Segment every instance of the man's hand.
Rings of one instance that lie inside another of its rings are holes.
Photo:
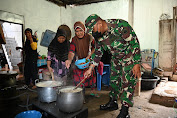
[[[135,66],[134,64],[133,71],[134,78],[140,78],[141,77],[140,64],[136,64]]]
[[[71,62],[71,60],[66,60],[65,63],[66,68],[69,69]]]

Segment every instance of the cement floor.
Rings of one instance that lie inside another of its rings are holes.
[[[147,91],[142,91],[140,95],[141,96],[138,96],[134,97],[134,106],[130,108],[129,112],[131,118],[177,118],[177,109],[172,107],[167,107],[156,104],[149,103],[149,101],[151,97],[153,90],[149,90]],[[120,100],[118,100],[119,106],[119,110],[111,111],[103,111],[99,110],[99,105],[102,104],[107,103],[109,99],[108,92],[109,94],[109,90],[106,90],[104,89],[100,91],[98,91],[98,93],[100,96],[100,98],[94,98],[89,96],[90,91],[87,88],[86,95],[86,103],[85,105],[89,108],[88,111],[88,118],[116,118],[120,111],[119,112],[121,105]]]
[[[149,90],[147,91],[142,91],[140,94],[140,96],[134,97],[134,107],[130,108],[130,111],[129,111],[131,118],[177,118],[177,109],[172,107],[166,107],[161,105],[149,103],[149,101],[153,92],[153,90]],[[103,86],[101,91],[97,91],[97,93],[101,96],[98,98],[90,96],[90,88],[86,88],[85,98],[86,102],[84,105],[88,107],[88,118],[116,118],[119,113],[119,112],[121,105],[119,99],[118,102],[119,106],[119,110],[111,111],[103,111],[99,110],[99,105],[107,103],[109,99],[108,92],[109,94],[109,88]],[[15,101],[15,107],[14,104],[10,104],[14,107],[9,106],[11,105],[6,105],[6,109],[5,111],[5,107],[1,107],[0,110],[1,114],[3,112],[6,116],[3,118],[11,118],[15,116],[15,115],[19,113],[28,110],[24,107],[19,107],[19,105],[25,105],[26,103],[27,96],[25,94]],[[28,92],[30,97],[29,99],[29,103],[30,105],[30,101],[36,97],[37,97],[37,93],[35,92],[30,92],[31,91]],[[21,93],[23,93],[27,90],[20,90]],[[29,107],[29,110],[33,109],[31,108],[33,107]]]

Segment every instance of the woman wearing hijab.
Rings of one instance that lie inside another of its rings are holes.
[[[64,85],[66,85],[67,74],[68,70],[66,69],[65,62],[66,61],[68,57],[69,45],[69,41],[67,39],[66,32],[62,29],[58,29],[55,37],[50,44],[48,48],[47,65],[49,72],[54,74],[54,80],[63,82]]]
[[[70,45],[70,48],[68,56],[68,60],[66,62],[66,67],[69,68],[73,59],[76,53],[76,58],[81,59],[85,58],[88,59],[89,59],[92,54],[93,54],[95,49],[95,45],[94,38],[90,35],[86,33],[85,32],[85,27],[83,23],[79,21],[74,24],[75,35],[72,39],[72,41]],[[84,86],[90,86],[91,88],[91,95],[97,97],[99,97],[95,90],[96,86],[96,80],[95,71],[92,71],[91,77],[87,78],[84,83]],[[87,69],[82,69],[74,68],[73,71],[74,84],[76,85],[81,81],[84,79],[84,74]]]
[[[35,89],[36,88],[35,83],[36,78],[37,80],[37,56],[38,58],[37,49],[37,42],[36,38],[33,37],[32,33],[32,29],[28,28],[26,29],[25,30],[26,40],[25,45],[23,50],[25,51],[25,59],[24,74],[25,79],[26,83],[28,86],[32,86],[32,89]],[[18,47],[17,48],[18,50]]]

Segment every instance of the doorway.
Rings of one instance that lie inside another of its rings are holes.
[[[17,63],[20,62],[21,62],[25,59],[24,58],[21,51],[19,49],[17,53],[16,50],[16,48],[15,50],[13,49],[17,46],[22,47],[24,46],[24,33],[23,35],[24,29],[24,16],[22,15],[16,14],[9,12],[0,10],[0,25],[3,26],[3,30],[5,33],[4,32],[5,37],[12,39],[14,39],[10,41],[11,44],[13,40],[14,44],[13,46],[12,44],[10,49],[7,49],[7,53],[9,53],[11,57],[16,57],[14,58],[13,58],[13,62],[12,64],[9,60],[11,59],[7,59],[8,64],[10,69],[14,68],[12,67],[17,67]],[[3,47],[5,48],[6,47],[2,45],[2,47]],[[6,58],[8,57],[6,53]],[[11,46],[6,46],[9,47]],[[8,44],[8,41],[7,42]]]
[[[11,68],[17,68],[17,64],[18,64],[23,61],[22,51],[20,50],[16,50],[16,47],[23,47],[23,42],[22,38],[23,34],[22,36],[23,32],[22,30],[23,25],[21,24],[13,23],[2,21],[0,21],[4,34],[5,40],[6,40],[6,44],[2,44],[2,48],[4,53],[10,69],[11,69],[10,65],[11,66],[13,67]]]

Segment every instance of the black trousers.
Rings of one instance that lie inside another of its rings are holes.
[[[26,85],[30,85],[30,83],[31,81],[34,85],[35,84],[35,80],[36,80],[38,75],[37,64],[37,60],[35,61],[29,61],[27,60],[25,61],[24,74]]]

